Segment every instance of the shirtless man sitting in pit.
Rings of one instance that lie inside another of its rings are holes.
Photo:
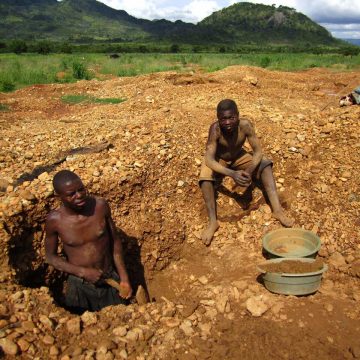
[[[203,232],[201,236],[205,245],[210,245],[214,234],[219,226],[217,218],[214,184],[217,177],[226,176],[232,177],[236,184],[244,188],[249,187],[253,180],[261,180],[271,206],[273,217],[281,222],[284,227],[292,227],[294,220],[286,216],[279,200],[272,171],[272,161],[263,158],[261,146],[250,121],[240,117],[236,103],[232,100],[226,99],[220,102],[217,107],[217,121],[210,126],[206,149],[205,157],[201,169],[199,182],[203,195],[209,219],[209,225]],[[243,145],[247,139],[253,151],[252,155],[244,150]]]
[[[124,264],[121,240],[117,234],[108,203],[102,198],[89,196],[80,178],[74,173],[68,170],[62,170],[55,175],[53,181],[54,190],[61,200],[62,205],[48,214],[46,222],[46,236],[45,243],[46,261],[57,269],[69,274],[65,298],[65,302],[67,306],[77,312],[82,312],[86,310],[96,311],[106,306],[124,303],[117,290],[111,287],[103,281],[109,277],[119,282],[123,296],[127,299],[131,297],[132,291],[127,272]],[[58,255],[58,241],[62,242],[66,258]]]

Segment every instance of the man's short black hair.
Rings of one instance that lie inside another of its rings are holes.
[[[58,172],[57,172],[54,177],[53,180],[53,186],[56,193],[62,192],[61,191],[62,186],[65,184],[65,183],[79,179],[80,179],[78,175],[77,175],[73,172],[69,170],[62,170]]]
[[[217,114],[218,114],[225,111],[230,110],[234,111],[235,113],[239,113],[236,103],[233,100],[229,99],[223,99],[225,100],[221,100],[217,106]]]

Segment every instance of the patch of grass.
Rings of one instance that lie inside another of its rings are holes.
[[[15,90],[15,84],[9,81],[6,81],[6,80],[0,83],[0,91],[5,92],[10,92],[14,90]]]
[[[89,103],[108,104],[118,104],[123,102],[127,99],[117,98],[96,98],[91,96],[78,94],[80,95],[68,95],[62,96],[61,100],[66,103],[71,105],[83,103]]]
[[[4,104],[1,104],[0,102],[0,111],[5,111],[3,112],[8,111],[9,111],[9,109],[8,105]]]

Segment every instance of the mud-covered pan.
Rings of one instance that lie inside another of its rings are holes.
[[[314,272],[300,273],[282,273],[268,272],[263,269],[262,266],[270,263],[278,263],[284,261],[298,261],[311,263],[315,261],[315,259],[301,258],[277,258],[262,263],[257,266],[258,270],[264,275],[262,275],[265,287],[270,291],[274,293],[289,295],[305,295],[315,293],[320,287],[322,275],[328,268],[324,263],[322,269]]]

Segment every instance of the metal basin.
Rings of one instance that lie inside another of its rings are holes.
[[[284,273],[266,272],[262,267],[262,265],[273,263],[278,263],[286,260],[293,261],[309,262],[310,263],[315,261],[315,259],[301,258],[278,258],[276,259],[272,259],[258,265],[258,270],[264,275],[262,275],[265,287],[270,291],[274,293],[289,295],[307,295],[316,292],[320,287],[322,275],[328,268],[326,264],[324,264],[322,269],[314,272],[302,273]]]
[[[290,229],[278,229],[270,232],[265,235],[262,242],[264,250],[272,257],[277,257],[298,258],[307,257],[314,258],[319,250],[321,245],[321,240],[316,234],[310,231],[299,228],[292,228]]]

